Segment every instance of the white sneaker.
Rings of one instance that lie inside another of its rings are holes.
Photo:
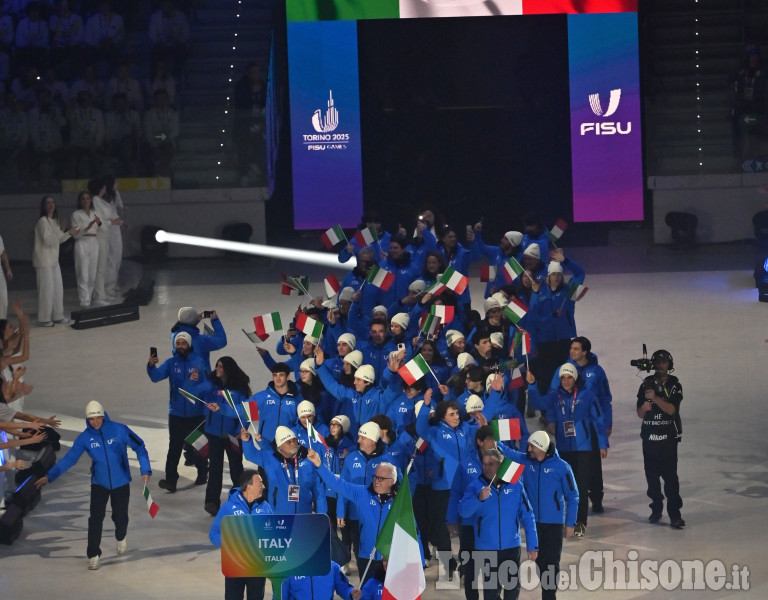
[[[91,557],[89,560],[88,570],[98,570],[100,566],[100,558],[97,554],[97,556]]]
[[[118,540],[117,543],[117,554],[120,555],[124,554],[127,550],[127,539],[125,538],[122,540]]]
[[[39,325],[42,327],[54,327],[54,325],[53,321],[48,321],[46,322],[39,322]]]
[[[60,318],[62,319],[58,319],[54,320],[54,323],[59,324],[67,324],[70,322],[68,318],[64,317]]]
[[[94,300],[93,300],[90,306],[94,308],[99,307],[104,307],[110,305],[108,304],[111,304],[104,299],[98,298]]]

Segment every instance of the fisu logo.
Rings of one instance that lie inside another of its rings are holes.
[[[610,91],[610,94],[608,107],[605,113],[603,113],[599,93],[594,93],[589,95],[589,102],[593,113],[597,116],[608,117],[614,114],[618,108],[621,96],[621,89],[615,89]]]
[[[624,123],[609,121],[600,121],[602,122],[581,123],[580,128],[580,134],[583,136],[588,133],[592,133],[595,135],[613,135],[617,134],[624,135],[631,133],[631,122]],[[588,98],[590,107],[594,115],[605,118],[612,116],[618,110],[621,98],[621,88],[610,91],[608,106],[604,113],[599,93],[595,93],[589,94]]]

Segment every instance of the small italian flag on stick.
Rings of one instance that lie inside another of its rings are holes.
[[[323,329],[323,323],[309,317],[303,313],[299,313],[296,319],[296,328],[305,334],[317,338],[321,337]]]
[[[370,283],[386,292],[391,286],[395,279],[395,275],[377,265],[374,265],[370,270],[366,279],[366,282]]]
[[[516,324],[528,313],[528,308],[516,298],[511,298],[508,305],[504,308],[503,313],[512,323]]]
[[[154,519],[159,510],[159,506],[153,499],[146,484],[145,485],[143,491],[143,495],[147,504],[149,515]]]
[[[330,274],[324,278],[324,285],[327,298],[331,298],[339,292],[341,286],[337,278],[334,274]]]
[[[451,322],[454,318],[454,307],[445,305],[432,305],[430,309],[430,314],[434,315],[439,317],[443,323],[447,323]]]
[[[354,238],[353,238],[359,247],[362,248],[375,242],[378,241],[378,235],[375,228],[370,226],[355,233]]]
[[[504,276],[508,283],[512,282],[518,277],[524,273],[524,270],[522,266],[514,257],[510,257],[503,265],[503,272]]]
[[[480,282],[491,282],[496,280],[497,274],[497,265],[485,265],[481,266],[480,273]]]
[[[277,331],[282,331],[283,327],[281,317],[279,312],[274,312],[254,317],[255,333],[260,340],[264,341],[268,338],[270,333]]]
[[[554,246],[560,238],[563,234],[567,227],[567,223],[562,219],[558,219],[552,228],[547,234],[549,240]]]
[[[508,458],[504,458],[500,465],[496,476],[503,481],[510,483],[517,483],[524,471],[524,465],[518,463],[513,461]]]
[[[331,249],[342,241],[347,242],[346,236],[340,224],[337,224],[324,232],[320,237],[322,242],[327,249]]]
[[[197,402],[205,404],[205,402],[201,399],[191,393],[187,391],[182,388],[178,388],[179,393],[191,403],[194,404]]]
[[[428,313],[424,313],[421,318],[420,325],[420,332],[426,336],[433,335],[438,329],[440,325],[441,321],[440,317]]]
[[[516,418],[512,419],[502,419],[492,420],[490,424],[494,434],[494,438],[498,441],[510,441],[519,440],[521,437],[521,429],[519,419]]]
[[[458,295],[461,295],[465,290],[469,282],[469,278],[449,266],[441,276],[438,281],[446,287]]]
[[[209,446],[208,439],[201,429],[202,423],[192,433],[185,438],[185,442],[191,445],[199,453],[201,457],[206,458],[209,453]]]
[[[409,387],[412,385],[430,372],[430,368],[421,354],[417,354],[415,357],[398,370],[398,373]]]
[[[517,366],[512,368],[511,374],[508,386],[508,390],[511,391],[521,388],[524,384],[524,379],[520,367]]]
[[[309,442],[311,447],[312,442],[318,443],[322,444],[327,451],[329,449],[328,445],[325,440],[323,436],[314,428],[311,422],[307,422],[307,430]]]
[[[568,299],[575,301],[582,299],[587,292],[589,288],[583,285],[576,282],[572,282],[569,286],[568,293],[567,292]]]

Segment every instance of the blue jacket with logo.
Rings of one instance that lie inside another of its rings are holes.
[[[175,355],[175,347],[174,342],[176,334],[181,331],[189,333],[192,339],[192,346],[205,362],[207,370],[211,371],[210,362],[210,352],[224,348],[227,344],[227,336],[219,318],[211,318],[211,325],[213,328],[213,334],[211,335],[200,333],[197,326],[193,326],[182,324],[177,322],[172,329],[171,340],[172,351]]]
[[[250,401],[256,401],[259,412],[259,432],[266,441],[271,442],[274,438],[277,427],[281,425],[292,428],[298,423],[297,406],[303,399],[294,381],[288,381],[288,388],[285,394],[281,394],[275,390],[273,382],[269,383],[266,389],[256,393],[251,397]]]
[[[344,600],[350,600],[353,587],[345,574],[341,572],[339,564],[332,561],[330,573],[320,576],[293,576],[284,580],[282,586],[282,600],[330,600],[335,597],[334,593]]]
[[[179,393],[179,388],[183,389],[200,398],[204,390],[204,385],[208,369],[207,364],[194,350],[185,359],[176,354],[156,366],[147,364],[147,374],[152,382],[158,382],[167,378],[170,386],[169,405],[169,415],[185,417],[204,416],[205,405],[198,402],[191,402]],[[189,376],[197,370],[198,380],[192,380]]]
[[[203,398],[206,402],[219,404],[220,410],[216,412],[211,411],[205,406],[205,413],[206,417],[204,429],[205,433],[223,438],[229,435],[238,437],[242,426],[248,427],[248,422],[241,404],[249,399],[239,390],[229,390],[231,396],[238,411],[239,418],[221,393],[222,389],[209,381],[205,387]]]
[[[354,388],[347,387],[336,381],[324,363],[316,368],[317,374],[326,390],[338,400],[339,413],[347,416],[350,420],[350,427],[347,433],[355,440],[359,427],[370,420],[373,416],[380,413],[381,397],[381,390],[375,385],[362,394],[358,393]]]
[[[313,501],[316,514],[327,513],[327,506],[325,489],[312,464],[307,458],[307,449],[301,446],[295,458],[287,459],[279,453],[272,443],[268,445],[266,441],[260,442],[261,450],[257,449],[251,441],[243,444],[243,451],[246,459],[263,467],[267,475],[268,492],[267,498],[277,514],[300,514],[313,512]],[[291,485],[299,485],[299,501],[289,501],[289,489]]]
[[[350,452],[345,459],[340,474],[341,479],[353,484],[368,486],[372,483],[375,471],[382,462],[388,462],[394,464],[394,460],[389,454],[383,441],[379,440],[374,451],[370,455],[366,455],[358,448]],[[337,517],[359,520],[358,508],[354,503],[350,503],[346,498],[341,497],[337,505]]]
[[[422,410],[419,414],[416,421],[416,430],[421,437],[429,443],[429,447],[436,460],[433,469],[432,490],[450,490],[452,486],[454,477],[460,464],[467,455],[473,452],[474,446],[474,436],[476,427],[463,420],[455,430],[443,421],[433,425],[429,424],[430,410]]]
[[[587,364],[582,367],[569,358],[567,362],[574,365],[577,369],[579,376],[585,383],[586,387],[592,391],[597,397],[599,402],[606,428],[612,428],[612,396],[608,380],[604,370],[598,363],[597,356],[590,351],[587,355]],[[550,388],[550,391],[559,387],[559,373],[555,372]]]
[[[536,327],[536,337],[537,343],[548,342],[576,337],[575,312],[575,302],[567,297],[570,283],[583,283],[585,275],[585,270],[572,259],[567,258],[561,263],[564,270],[569,269],[573,274],[569,284],[564,283],[553,292],[545,282],[541,287],[538,293],[532,292],[529,313],[533,314]]]
[[[122,487],[131,481],[130,468],[128,461],[127,448],[132,448],[137,455],[142,475],[152,475],[148,454],[142,439],[124,424],[111,421],[107,413],[105,413],[103,424],[98,430],[92,427],[86,420],[86,429],[76,437],[72,447],[46,474],[50,482],[54,481],[76,463],[84,452],[88,454],[92,461],[91,470],[91,483],[109,489]]]
[[[271,505],[265,500],[255,501],[251,507],[243,496],[240,487],[232,487],[229,492],[227,498],[220,508],[212,524],[209,534],[209,538],[212,544],[218,547],[221,547],[221,521],[225,516],[234,515],[265,514],[273,514],[273,510]]]
[[[506,483],[498,480],[490,487],[491,493],[489,497],[482,501],[477,497],[482,488],[489,486],[489,481],[482,475],[469,485],[459,505],[459,513],[462,518],[473,522],[475,533],[475,550],[502,550],[521,546],[520,528],[521,524],[526,530],[526,547],[528,551],[538,550],[538,541],[533,512],[522,483]]]

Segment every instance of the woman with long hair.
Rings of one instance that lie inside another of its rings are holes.
[[[101,220],[99,216],[92,208],[91,195],[88,191],[82,191],[78,196],[78,209],[72,215],[71,220],[73,225],[79,229],[79,233],[75,236],[75,268],[80,306],[85,309],[90,306],[94,288],[99,249],[97,238],[97,231],[101,225]]]
[[[109,229],[109,253],[107,257],[107,261],[104,285],[107,297],[115,297],[117,293],[117,288],[123,251],[122,228],[126,224],[122,217],[125,210],[116,179],[112,176],[108,176],[103,179],[106,186],[104,199],[110,206],[113,216],[112,225]]]
[[[62,231],[54,198],[46,195],[41,201],[40,216],[35,227],[33,258],[33,265],[36,269],[38,293],[38,320],[41,326],[48,327],[53,327],[55,322],[63,324],[70,322],[64,315],[63,302],[63,286],[61,272],[59,264],[59,245],[80,232],[76,226],[67,231]]]

